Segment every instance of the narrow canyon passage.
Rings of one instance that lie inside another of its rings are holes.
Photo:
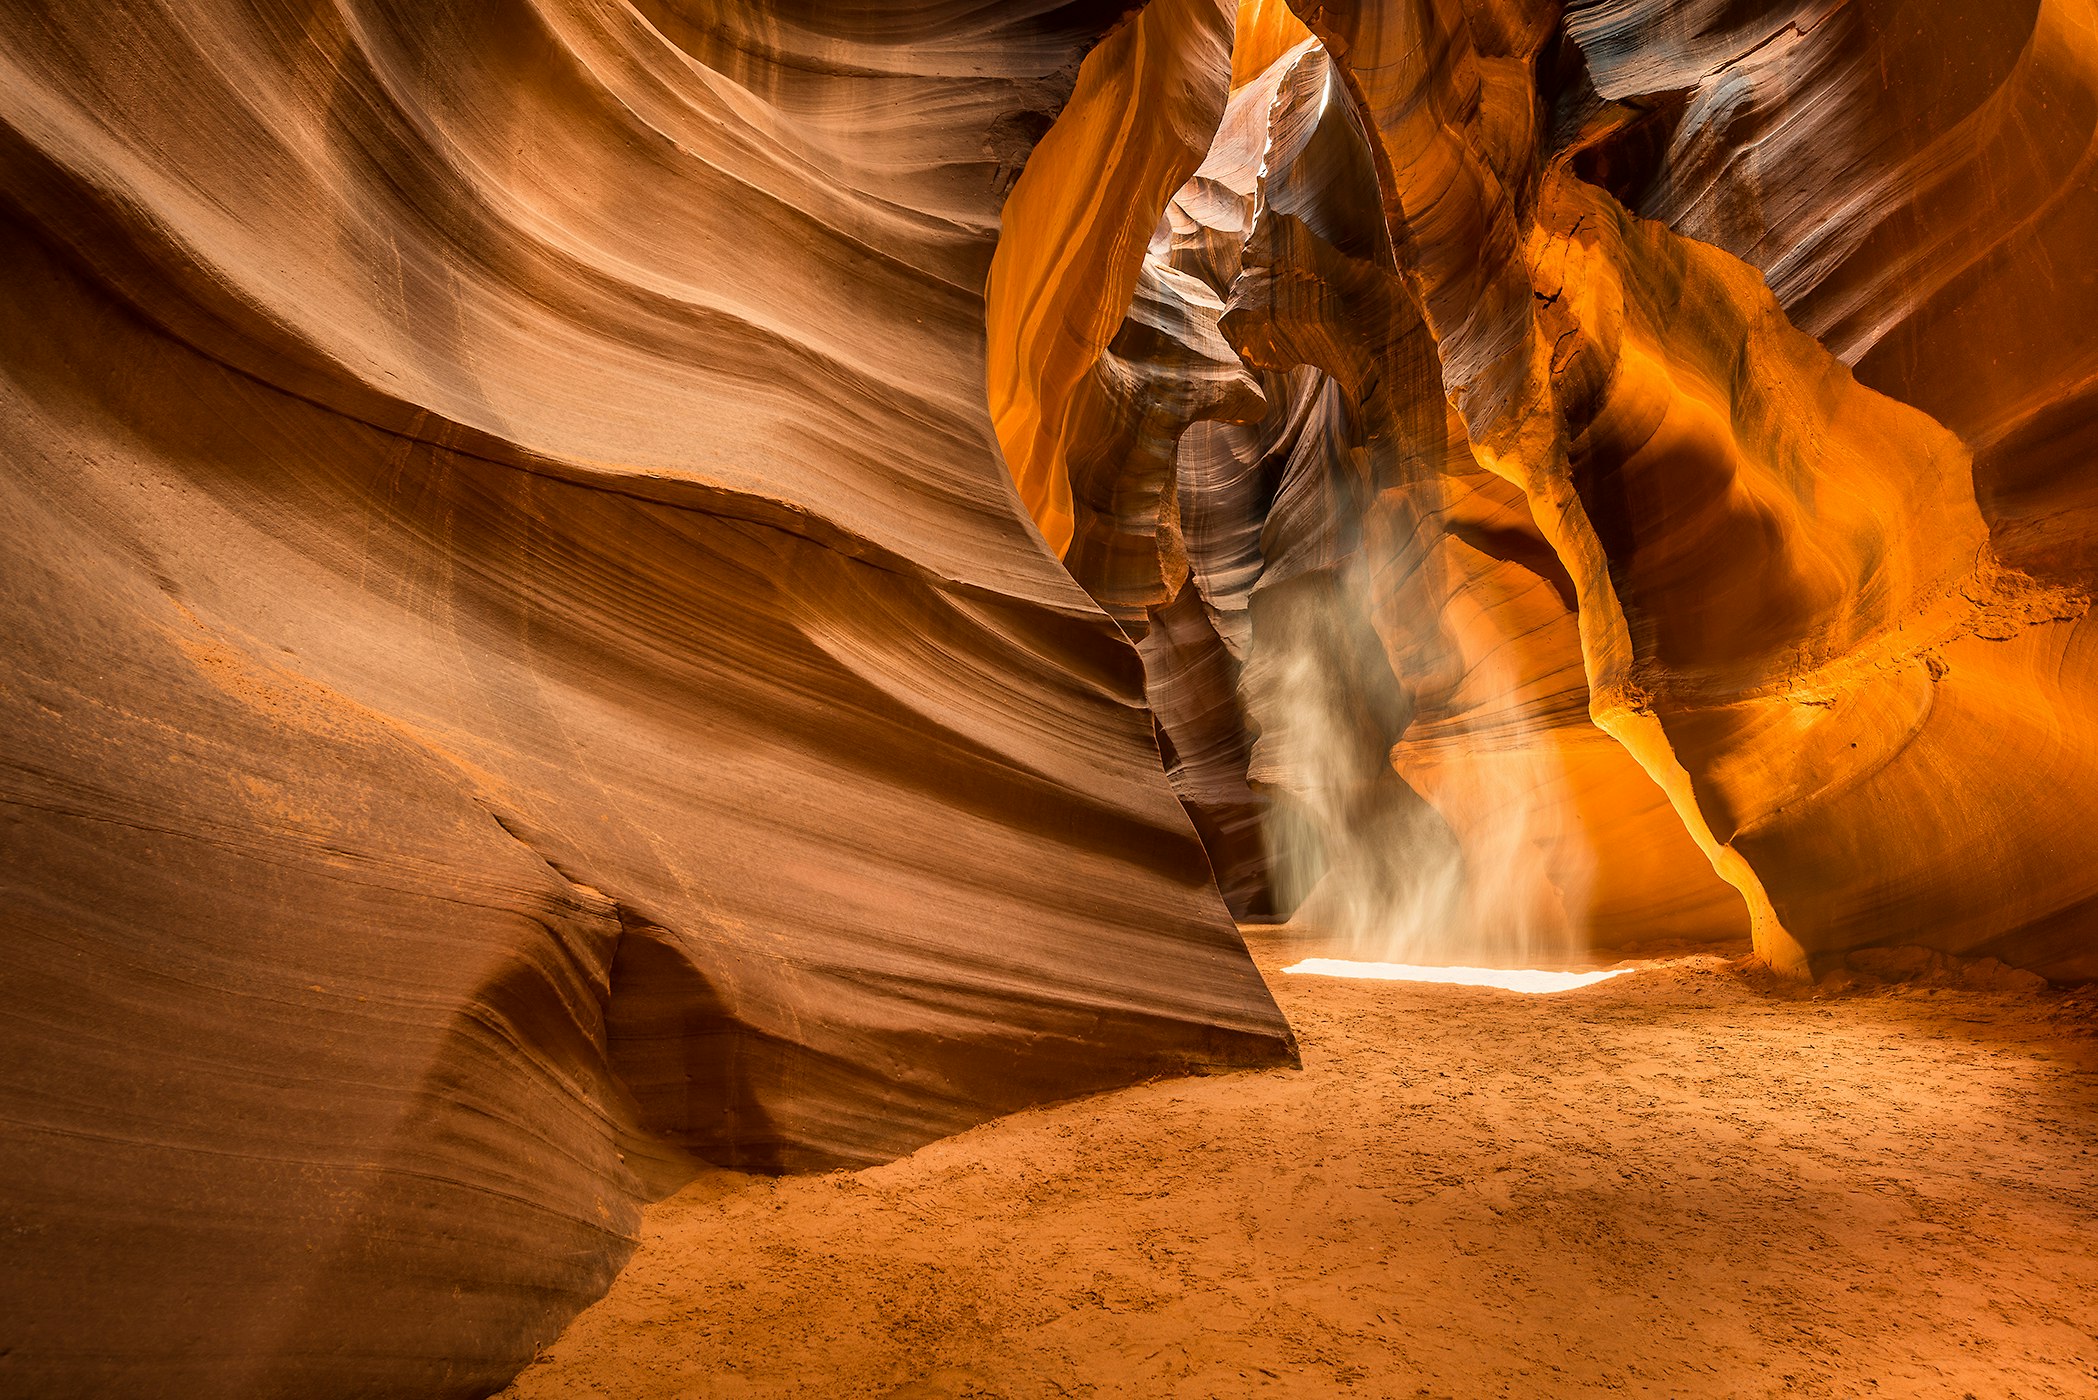
[[[1723,955],[1694,954],[1558,996],[1280,975],[1313,946],[1288,931],[1253,930],[1248,941],[1301,1041],[1304,1068],[1159,1082],[1011,1116],[867,1171],[778,1180],[711,1174],[645,1213],[640,1249],[616,1284],[504,1392],[517,1400],[563,1397],[1228,1395],[2089,1396],[2098,1386],[2098,998],[1941,984],[1829,994],[1787,987]]]
[[[2098,54],[2097,0],[111,0],[0,8],[0,1400],[481,1400],[516,1397],[1187,1395],[2098,1396]],[[1290,974],[1317,958],[1437,967],[1440,985]],[[1473,966],[1538,982],[1638,960],[1624,975],[1539,996],[1462,983]]]

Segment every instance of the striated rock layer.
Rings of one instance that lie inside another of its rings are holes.
[[[2098,231],[2098,13],[2084,0],[1923,7],[1848,0],[1379,1],[1241,5],[1230,107],[1206,159],[1159,224],[1120,330],[1093,341],[1094,372],[1060,382],[1072,520],[1064,562],[1143,644],[1174,779],[1241,914],[1296,905],[1390,950],[1455,962],[1751,929],[1764,958],[1802,976],[1881,944],[1992,956],[2063,979],[2097,976],[2098,763],[2088,611],[2098,266],[2082,251]]]
[[[1628,209],[1744,260],[1759,318],[1781,314],[1851,373],[1813,356],[1822,383],[1855,382],[1931,416],[1866,411],[1905,433],[1861,463],[1806,456],[1826,487],[1784,490],[1808,515],[1786,532],[1792,557],[1847,549],[1860,600],[1845,607],[1881,623],[1876,637],[1830,615],[1796,614],[1771,630],[1799,647],[1793,657],[1753,657],[1756,698],[1664,725],[1717,835],[1741,853],[1784,927],[1812,959],[1864,944],[1919,943],[1950,952],[1991,954],[2060,977],[2098,976],[2098,941],[2092,938],[2098,738],[2089,721],[2094,680],[2087,602],[2093,582],[2093,386],[2098,384],[2098,267],[2082,252],[2098,229],[2098,10],[2082,0],[1908,7],[1855,2],[1736,7],[1690,51],[1654,39],[1694,6],[1625,4],[1571,5],[1566,19],[1591,75],[1562,105],[1593,143],[1574,157]],[[1872,524],[1825,518],[1833,487],[1879,510]],[[1741,411],[1774,414],[1736,391],[1733,438],[1770,441]],[[1890,608],[1887,594],[1921,584],[1951,596]],[[1657,586],[1621,561],[1629,610]]]
[[[1158,226],[1124,324],[1076,387],[1064,421],[1095,426],[1065,444],[1077,516],[1065,564],[1142,641],[1150,689],[1178,788],[1206,839],[1224,891],[1240,914],[1287,913],[1316,888],[1312,915],[1396,956],[1512,960],[1569,952],[1580,942],[1737,935],[1747,927],[1740,900],[1712,870],[1655,784],[1620,745],[1591,722],[1572,584],[1517,487],[1481,467],[1444,398],[1435,343],[1410,288],[1380,194],[1373,134],[1320,44],[1285,10],[1248,4],[1239,17],[1237,88],[1209,153]],[[1252,74],[1247,53],[1276,55]],[[1132,362],[1149,382],[1132,392]]]
[[[988,409],[984,299],[1002,199],[1075,82],[1122,81],[1127,107],[1205,147],[1223,109],[1232,15],[1209,4],[1164,5],[1119,30],[1120,5],[292,4],[135,0],[91,12],[35,7],[0,19],[0,376],[6,563],[0,570],[0,882],[0,1171],[9,1239],[0,1388],[12,1393],[478,1395],[502,1382],[627,1256],[637,1200],[707,1163],[775,1171],[879,1161],[1008,1109],[1193,1066],[1277,1062],[1294,1052],[1163,775],[1135,651],[1042,547],[999,460]],[[1213,68],[1208,86],[1169,82],[1147,64]]]
[[[2098,976],[2098,725],[2092,722],[2098,358],[2098,4],[2091,0],[1282,0],[979,4],[516,0],[460,8],[363,0],[125,0],[0,16],[0,509],[0,716],[0,1119],[9,1257],[0,1388],[18,1393],[479,1395],[506,1376],[620,1265],[640,1200],[708,1164],[776,1171],[878,1162],[1007,1109],[1185,1068],[1287,1061],[1292,1044],[1229,919],[1304,913],[1387,951],[1473,962],[1741,932],[1794,975],[1911,943],[2073,978]]]
[[[2085,922],[2094,736],[2082,715],[2089,668],[2072,660],[2085,601],[2075,582],[2025,574],[1997,555],[1976,502],[1970,446],[1926,414],[1857,382],[1836,352],[1795,328],[1753,267],[1668,225],[1638,220],[1578,171],[1591,145],[1610,142],[1662,97],[1598,36],[1605,6],[1568,12],[1566,46],[1495,11],[1429,5],[1320,9],[1317,26],[1346,58],[1383,149],[1387,211],[1414,247],[1413,285],[1441,348],[1443,380],[1482,464],[1522,487],[1576,587],[1593,713],[1665,788],[1684,824],[1747,903],[1761,952],[1795,972],[1865,944],[1911,943],[2000,956],[2056,976],[2098,972]],[[1658,71],[1724,70],[1716,51],[1650,53],[1722,27],[1714,7],[1658,7],[1635,29]],[[1969,203],[1965,218],[2004,228],[2022,219],[2011,203]],[[1972,25],[1948,11],[1932,42],[1958,50]],[[1591,101],[1580,86],[1589,53],[1604,72]],[[1535,99],[1515,80],[1549,71]],[[1807,106],[1823,95],[1802,82],[1792,97]]]

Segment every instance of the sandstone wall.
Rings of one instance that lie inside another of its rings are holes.
[[[631,1248],[638,1201],[710,1164],[776,1171],[878,1162],[1006,1110],[1193,1066],[1279,1063],[1294,1052],[1162,773],[1136,652],[1042,547],[1002,466],[988,411],[984,297],[1004,196],[1122,7],[1102,6],[132,3],[14,10],[0,21],[0,480],[8,542],[1,571],[0,1172],[9,1240],[0,1388],[16,1394],[482,1395],[603,1288]],[[1128,97],[1208,139],[1223,105],[1222,72],[1204,92],[1149,82]],[[1158,51],[1227,59],[1231,14],[1190,4]]]

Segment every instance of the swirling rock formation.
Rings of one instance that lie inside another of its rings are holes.
[[[1856,381],[1935,418],[1882,471],[1905,489],[1942,489],[1952,518],[1927,524],[1888,515],[1886,568],[1946,571],[1954,594],[1941,621],[1899,623],[1891,646],[1858,649],[1807,684],[1771,675],[1795,701],[1734,723],[1707,720],[1676,744],[1697,756],[1686,765],[1809,955],[1876,943],[1917,943],[1956,953],[1987,953],[2058,976],[2093,976],[2091,841],[2098,743],[2086,719],[2093,685],[2086,600],[2095,579],[2090,544],[2098,271],[2081,251],[2098,225],[2098,12],[2085,2],[1909,8],[1871,3],[1742,6],[1693,53],[1655,42],[1655,23],[1679,22],[1690,6],[1574,5],[1567,18],[1592,74],[1593,173],[1631,210],[1728,251],[1758,270],[1787,318],[1853,371]],[[1776,773],[1755,773],[1736,733],[1760,721],[1806,739]]]
[[[1086,442],[1062,447],[1088,465],[1082,502],[1120,540],[1173,540],[1143,580],[1075,546],[1065,561],[1095,595],[1194,641],[1145,647],[1150,692],[1169,740],[1178,711],[1200,717],[1206,768],[1175,771],[1220,872],[1287,909],[1317,881],[1316,916],[1401,945],[1474,953],[1752,930],[1771,964],[1804,976],[1871,946],[1917,944],[2079,978],[2098,974],[2090,917],[2098,764],[2087,641],[2095,272],[2080,250],[2097,226],[2098,49],[2087,3],[1911,7],[1864,0],[1375,1],[1278,5],[1242,5],[1231,110],[1205,165],[1152,245],[1153,264],[1207,276],[1223,336],[1261,382],[1267,413],[1197,412],[1167,470],[1162,442],[1146,444],[1142,484],[1103,480]],[[1200,816],[1223,805],[1260,817],[1282,864],[1253,870]],[[1175,551],[1232,666],[1216,665],[1191,627]],[[1242,735],[1228,743],[1215,720],[1235,699]],[[1104,391],[1079,379],[1067,391],[1082,406]],[[1201,377],[1229,374],[1205,349]]]
[[[2088,896],[2084,861],[2038,829],[2085,830],[2089,752],[2067,692],[2033,703],[2024,676],[2084,607],[2077,592],[2003,567],[1988,548],[1965,446],[1922,414],[1859,387],[1833,353],[1792,328],[1754,270],[1663,226],[1632,221],[1614,199],[1555,159],[1527,169],[1507,128],[1524,112],[1537,133],[1544,104],[1496,102],[1513,62],[1537,70],[1539,31],[1473,21],[1455,7],[1417,6],[1402,25],[1325,10],[1330,41],[1348,50],[1385,153],[1396,214],[1414,241],[1423,310],[1441,338],[1444,378],[1482,462],[1522,486],[1576,584],[1594,713],[1668,790],[1684,823],[1747,902],[1764,956],[1790,970],[1871,942],[1923,943],[1962,953],[1998,953],[2060,975],[2091,971],[2090,942],[2060,936]],[[1551,145],[1571,159],[1626,117],[1608,106],[1585,114],[1577,84],[1555,92]],[[2042,815],[2027,794],[2033,772],[2066,764],[2065,802]],[[1716,18],[1702,14],[1659,29],[1702,34]]]
[[[1135,653],[1040,545],[1000,463],[988,413],[984,294],[1003,197],[1119,5],[293,4],[132,0],[113,9],[17,8],[0,21],[0,189],[5,189],[4,608],[4,1164],[9,1255],[0,1389],[23,1394],[485,1394],[606,1283],[629,1249],[637,1200],[706,1162],[771,1170],[873,1162],[1017,1106],[1196,1065],[1275,1063],[1291,1046],[1161,771]],[[1143,79],[1129,99],[1208,142],[1227,86],[1229,12],[1188,4],[1118,30],[1116,42],[1217,72],[1208,95]]]
[[[1106,433],[1067,446],[1081,523],[1064,562],[1143,642],[1151,693],[1179,788],[1207,841],[1223,888],[1239,913],[1286,912],[1319,885],[1318,921],[1381,939],[1406,926],[1474,956],[1530,957],[1596,935],[1614,940],[1732,934],[1746,926],[1740,904],[1699,853],[1657,785],[1590,720],[1571,585],[1518,489],[1478,466],[1444,401],[1435,345],[1403,277],[1379,193],[1375,145],[1318,44],[1286,11],[1244,7],[1237,54],[1276,53],[1267,69],[1242,77],[1212,148],[1152,239],[1147,276],[1200,280],[1210,295],[1181,298],[1182,357],[1159,372],[1220,381],[1213,338],[1221,334],[1259,377],[1267,413],[1207,404],[1177,418],[1178,454],[1166,468],[1158,444],[1134,455]],[[1114,391],[1120,357],[1109,344],[1063,420],[1096,423]],[[1170,549],[1126,549],[1112,562],[1086,541],[1101,531],[1127,541],[1171,540]],[[1117,342],[1158,323],[1139,296]],[[1102,486],[1099,462],[1122,463],[1124,473]],[[1268,828],[1263,847],[1244,834],[1256,821]]]
[[[10,1255],[0,1389],[29,1394],[479,1394],[502,1379],[618,1268],[641,1198],[711,1164],[776,1171],[880,1161],[1003,1110],[1181,1068],[1287,1060],[1291,1042],[1228,918],[1286,914],[1473,960],[1738,932],[1795,975],[1911,943],[2069,977],[2098,977],[2098,727],[2092,720],[2098,362],[2098,7],[2090,0],[1296,0],[818,5],[791,0],[506,0],[464,8],[359,0],[128,0],[0,14],[0,444],[9,546],[1,573],[1,1155]]]

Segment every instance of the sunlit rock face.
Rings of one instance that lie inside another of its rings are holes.
[[[1918,6],[1873,3],[1735,6],[1696,51],[1675,51],[1655,37],[1694,5],[1603,4],[1569,6],[1568,27],[1587,59],[1589,91],[1566,105],[1598,139],[1572,162],[1634,212],[1731,253],[1759,272],[1786,317],[1871,388],[1936,420],[1882,449],[1900,464],[1879,474],[1909,495],[1935,482],[1945,506],[1930,519],[1888,514],[1877,558],[1821,522],[1836,485],[1870,502],[1875,489],[1808,458],[1828,484],[1789,494],[1818,517],[1790,532],[1824,556],[1845,543],[1882,578],[1940,570],[1954,597],[1932,617],[1923,598],[1845,648],[1825,624],[1792,624],[1797,641],[1826,654],[1817,678],[1765,663],[1765,702],[1676,724],[1673,742],[1709,811],[1764,887],[1781,921],[1811,956],[1883,942],[1993,955],[2061,977],[2098,973],[2098,941],[2091,938],[2098,740],[2091,727],[2092,647],[2085,605],[2094,575],[2093,459],[2098,450],[2098,266],[2084,253],[2098,229],[2098,10],[2084,2]]]
[[[2098,733],[2091,726],[2092,394],[2098,382],[2098,178],[2098,16],[2087,3],[1981,4],[1370,1],[1240,7],[1231,104],[1211,149],[1152,236],[1143,275],[1201,281],[1167,319],[1141,294],[1066,391],[1073,405],[1112,401],[1117,345],[1177,325],[1177,358],[1155,355],[1141,452],[1074,443],[1072,573],[1140,637],[1162,733],[1186,711],[1199,741],[1169,746],[1182,799],[1265,831],[1257,857],[1197,819],[1240,912],[1304,911],[1408,961],[1507,961],[1529,951],[1752,931],[1765,959],[1802,976],[1872,946],[1919,944],[2076,978],[2097,975]],[[1265,400],[1193,391],[1228,382],[1210,318]]]
[[[483,1395],[603,1287],[630,1248],[637,1203],[705,1164],[778,1171],[881,1161],[1004,1110],[1192,1066],[1285,1063],[1290,1040],[1230,921],[1300,912],[1393,961],[1515,965],[1582,946],[1741,934],[1793,974],[1884,944],[1990,956],[2055,977],[2098,977],[2098,752],[2088,600],[2097,557],[2098,11],[2090,1],[1672,0],[850,4],[550,0],[465,6],[125,0],[0,16],[0,445],[9,542],[1,575],[1,1158],[9,1240],[0,1390],[20,1394]]]
[[[1145,275],[1162,285],[1199,284],[1177,300],[1178,359],[1153,359],[1159,377],[1219,384],[1218,338],[1258,380],[1259,398],[1150,393],[1145,404],[1190,403],[1167,469],[1155,444],[1141,454],[1074,446],[1072,480],[1099,483],[1101,459],[1125,464],[1115,483],[1075,492],[1079,525],[1064,562],[1139,637],[1176,784],[1208,841],[1221,886],[1240,914],[1289,913],[1310,897],[1309,920],[1390,952],[1521,961],[1594,941],[1735,935],[1747,928],[1743,904],[1699,851],[1658,786],[1619,743],[1590,722],[1573,586],[1519,488],[1477,462],[1443,389],[1437,349],[1392,238],[1377,175],[1379,149],[1344,74],[1286,9],[1246,6],[1239,17],[1237,87],[1204,163],[1171,202],[1145,254]],[[1120,345],[1154,334],[1161,319],[1140,293],[1067,417],[1079,422],[1116,397]],[[1112,558],[1086,546],[1090,534],[1135,542]],[[1274,56],[1254,72],[1248,53]]]
[[[1004,1110],[1193,1066],[1285,1062],[1291,1047],[1162,771],[1136,652],[1042,545],[1000,460],[988,410],[985,291],[1003,199],[1122,5],[297,5],[30,6],[0,20],[6,562],[0,569],[4,921],[0,1164],[9,1242],[0,1384],[9,1394],[484,1395],[603,1287],[630,1249],[637,1202],[703,1161],[772,1171],[881,1161]],[[1230,12],[1189,4],[1146,29],[1151,56],[1214,73],[1206,87],[1146,76],[1128,99],[1206,148],[1228,92]]]

